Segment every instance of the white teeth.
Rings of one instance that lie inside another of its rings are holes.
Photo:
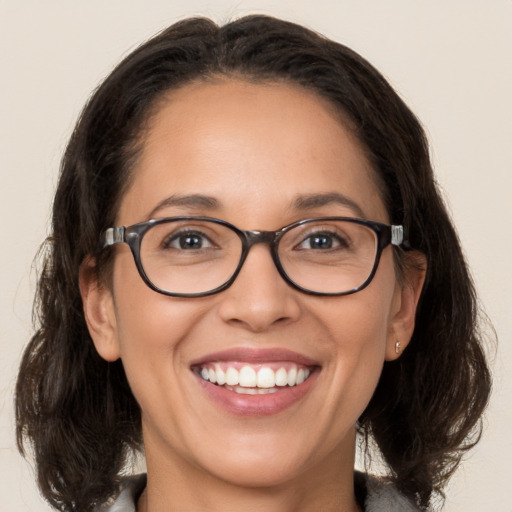
[[[282,387],[287,386],[291,387],[302,384],[311,374],[310,369],[304,368],[297,369],[297,366],[291,366],[287,371],[284,366],[274,372],[271,367],[263,366],[257,371],[249,365],[245,365],[239,370],[232,366],[224,366],[225,370],[218,364],[202,367],[200,371],[201,377],[205,380],[221,386],[225,385],[230,388],[237,387],[237,392],[244,393],[246,391],[239,391],[238,388],[248,390],[246,394],[266,393],[269,390],[277,391],[276,387]],[[251,392],[255,389],[255,393]]]
[[[272,369],[264,367],[258,371],[257,376],[257,388],[271,388],[275,387],[275,375]]]
[[[264,389],[254,388],[247,388],[239,386],[227,386],[227,389],[236,393],[241,394],[255,395],[258,394],[272,394],[278,391],[277,388]]]
[[[226,384],[233,386],[238,385],[239,383],[239,373],[235,368],[229,367],[228,368],[226,372]],[[200,373],[203,374],[203,372]]]
[[[255,387],[257,382],[257,378],[255,370],[249,366],[244,366],[239,373],[239,385],[242,387]]]
[[[215,370],[216,376],[217,384],[222,385],[224,385],[226,382],[226,375],[224,371],[217,365],[216,366]]]
[[[275,384],[278,386],[286,386],[288,383],[288,373],[285,368],[280,368],[275,374]]]
[[[296,384],[297,371],[296,368],[292,368],[289,372],[288,370],[287,380],[288,386],[295,386]]]

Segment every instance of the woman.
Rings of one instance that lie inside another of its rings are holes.
[[[37,297],[40,325],[24,355],[17,386],[18,443],[30,442],[34,448],[40,488],[48,501],[59,510],[180,510],[355,511],[428,509],[434,502],[466,450],[474,444],[491,383],[478,332],[476,298],[456,234],[435,186],[425,136],[417,120],[378,72],[351,50],[291,23],[255,15],[219,27],[207,19],[188,19],[165,30],[128,56],[103,83],[88,103],[67,148],[54,204],[53,232],[47,243]],[[387,480],[353,472],[356,431],[381,455],[389,470]],[[148,477],[120,478],[131,453],[144,450]]]

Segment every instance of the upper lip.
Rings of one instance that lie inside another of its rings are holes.
[[[245,362],[255,364],[262,364],[268,362],[288,361],[307,366],[319,366],[318,362],[300,353],[286,349],[279,348],[269,349],[259,349],[244,347],[228,349],[209,354],[199,358],[191,362],[191,366],[196,366],[211,362],[230,361]]]

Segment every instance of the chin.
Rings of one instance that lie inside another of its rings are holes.
[[[210,472],[213,476],[230,484],[238,487],[253,488],[264,488],[280,486],[290,481],[295,480],[303,469],[303,465],[295,463],[291,461],[280,460],[280,456],[270,455],[267,457],[261,457],[247,458],[241,455],[234,460],[224,461],[221,465],[217,464]]]

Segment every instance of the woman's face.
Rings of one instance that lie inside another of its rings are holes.
[[[233,286],[218,294],[200,298],[174,298],[154,292],[141,280],[127,245],[116,246],[112,291],[100,289],[84,293],[88,321],[99,353],[109,361],[121,357],[131,388],[141,408],[144,439],[148,465],[168,473],[205,474],[240,485],[263,486],[280,484],[327,471],[352,471],[355,424],[373,394],[385,359],[394,359],[397,338],[404,348],[411,334],[410,320],[413,298],[402,289],[395,274],[391,247],[385,248],[373,282],[361,292],[341,297],[321,297],[304,294],[288,285],[279,275],[266,245],[253,246]],[[153,218],[187,215],[217,217],[246,230],[275,230],[304,218],[327,216],[361,217],[386,223],[390,222],[366,154],[328,102],[301,88],[282,84],[253,84],[220,78],[217,82],[192,84],[170,94],[150,123],[131,186],[122,201],[116,224],[129,225]],[[288,377],[294,368],[311,370],[311,376],[300,385],[279,388],[277,392],[258,395],[241,394],[236,386],[226,389],[201,378],[201,369],[214,369],[216,364],[227,372],[227,368],[285,368]]]

